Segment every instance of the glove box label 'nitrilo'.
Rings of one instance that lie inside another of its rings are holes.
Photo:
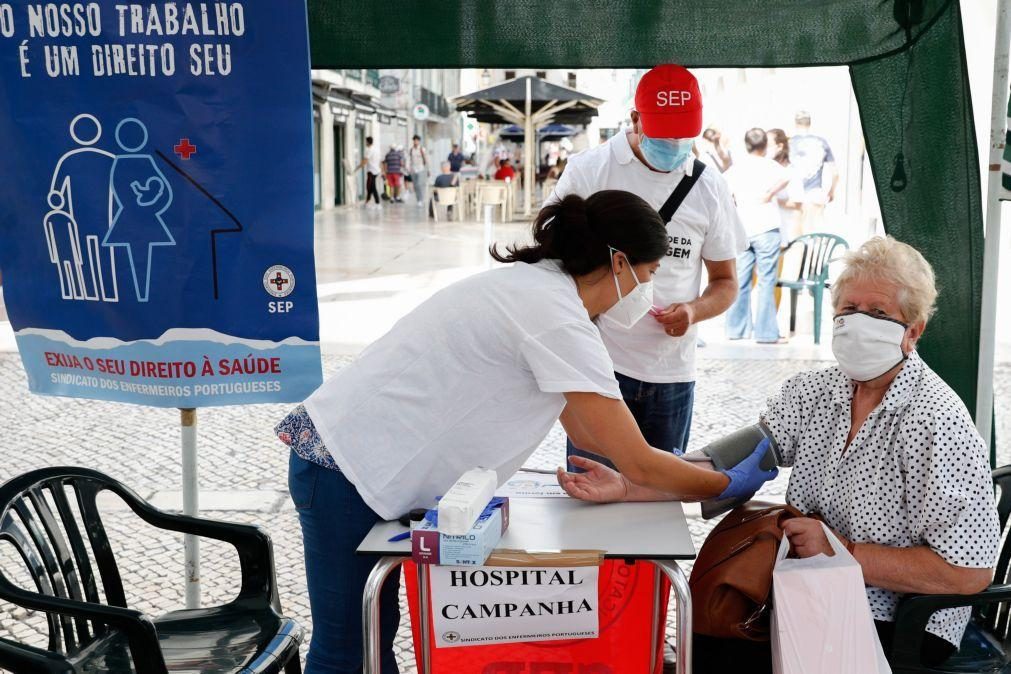
[[[427,518],[420,523],[411,533],[413,561],[420,564],[458,565],[475,566],[482,565],[490,555],[509,526],[509,499],[503,499],[502,503],[488,509],[484,512],[467,534],[456,536],[445,535],[438,531],[437,525]]]

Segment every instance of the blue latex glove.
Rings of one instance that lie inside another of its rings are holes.
[[[760,442],[749,456],[735,466],[723,472],[730,480],[728,487],[719,495],[718,499],[735,498],[750,498],[765,482],[778,477],[778,468],[766,471],[761,469],[759,465],[769,449],[770,442],[767,437]]]

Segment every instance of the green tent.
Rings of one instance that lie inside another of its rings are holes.
[[[560,0],[489,1],[485,0],[402,0],[394,4],[345,0],[309,0],[312,61],[315,68],[358,67],[522,67],[526,68],[647,67],[666,61],[693,67],[772,67],[842,65],[849,66],[886,231],[918,248],[934,266],[941,291],[938,310],[919,348],[926,361],[957,391],[970,411],[975,412],[983,252],[982,210],[978,161],[959,8],[957,0],[622,0],[611,2]]]

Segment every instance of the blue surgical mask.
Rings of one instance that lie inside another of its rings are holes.
[[[640,148],[644,157],[650,166],[660,171],[672,171],[683,163],[689,157],[695,140],[690,138],[682,139],[658,139],[642,136],[640,142]]]

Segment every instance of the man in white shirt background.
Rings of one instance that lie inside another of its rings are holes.
[[[421,143],[420,136],[414,135],[412,139],[412,145],[408,152],[408,167],[411,177],[411,181],[416,198],[418,207],[425,205],[426,184],[428,177],[428,160],[427,153]]]
[[[774,295],[781,240],[780,224],[781,218],[775,195],[789,183],[787,169],[765,155],[768,144],[767,134],[762,128],[753,128],[746,132],[744,142],[748,154],[733,164],[724,175],[733,193],[739,214],[748,236],[748,248],[737,256],[738,295],[726,318],[727,337],[733,339],[753,338],[760,343],[776,343],[780,341]],[[757,304],[753,321],[751,307],[752,283],[753,272],[758,277],[754,290]]]
[[[667,224],[669,247],[654,278],[655,316],[640,321],[629,330],[602,320],[597,323],[613,362],[622,394],[649,444],[657,448],[682,454],[688,444],[694,398],[697,323],[723,313],[733,303],[737,290],[735,259],[747,242],[727,185],[718,170],[708,169],[694,158],[691,148],[702,129],[702,102],[697,80],[686,68],[666,63],[645,73],[637,87],[631,129],[594,148],[573,155],[547,203],[555,202],[572,193],[585,197],[603,189],[619,189],[635,193],[661,212]],[[568,454],[589,455],[569,443]],[[707,270],[708,284],[701,289],[702,268]]]

